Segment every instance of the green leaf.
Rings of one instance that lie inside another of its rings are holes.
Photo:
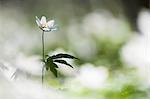
[[[59,67],[54,63],[52,63],[52,67],[57,68]]]
[[[54,68],[50,68],[50,70],[55,76],[56,78],[57,76],[57,70]]]
[[[79,59],[71,55],[67,54],[60,53],[60,54],[55,55],[51,56],[52,58],[53,59],[64,58],[77,59]]]
[[[51,58],[48,58],[45,63],[47,69],[48,68],[57,68],[59,67],[55,64]]]
[[[64,60],[54,60],[54,62],[55,62],[67,65],[71,67],[72,68],[74,67],[68,63]]]
[[[55,62],[58,63],[64,64],[70,66],[72,68],[74,67],[68,63],[64,60],[59,60],[59,58],[64,58],[75,59],[79,59],[73,56],[68,54],[63,54],[61,53],[56,55],[50,56],[46,55],[45,58],[46,56],[44,63],[45,63],[45,67],[47,71],[50,70],[55,76],[55,77],[59,76],[57,74],[57,69],[55,68],[58,68],[57,64],[55,64]]]
[[[54,60],[50,57],[49,57],[45,59],[45,63],[50,63],[48,62],[52,63],[53,61]]]
[[[53,61],[51,57],[48,57],[45,61],[45,66],[47,71],[50,70],[55,76],[56,78],[57,76],[57,72],[56,68],[58,68],[58,67]]]

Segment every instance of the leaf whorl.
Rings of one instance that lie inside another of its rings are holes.
[[[52,56],[47,55],[44,57],[46,57],[44,61],[46,70],[48,71],[49,70],[52,72],[55,77],[57,77],[58,76],[57,71],[56,67],[57,69],[58,67],[56,63],[59,63],[64,64],[71,67],[72,68],[74,67],[68,63],[64,60],[60,59],[61,58],[75,59],[79,59],[71,55],[67,54],[60,53]]]

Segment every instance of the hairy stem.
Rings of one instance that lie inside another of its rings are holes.
[[[45,63],[45,55],[44,50],[45,50],[44,47],[44,30],[42,33],[42,59],[44,63]],[[42,72],[42,85],[44,81],[44,69],[45,65],[44,67],[45,64],[44,65],[43,63]]]

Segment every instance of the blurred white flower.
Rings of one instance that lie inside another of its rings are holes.
[[[108,77],[108,72],[107,68],[101,67],[95,67],[91,64],[86,64],[82,66],[80,70],[80,72],[77,76],[77,78],[81,84],[82,85],[85,87],[89,88],[94,89],[102,88],[105,84]]]
[[[39,60],[41,59],[37,56],[33,56],[29,57],[23,54],[18,54],[18,56],[15,61],[15,66],[16,64],[17,68],[23,71],[25,71],[33,75],[39,75],[37,76],[41,75],[41,72],[42,64]]]
[[[36,15],[36,22],[40,29],[46,32],[57,30],[55,23],[55,21],[53,20],[49,20],[51,21],[46,22],[46,17],[44,16],[41,17],[41,21]]]
[[[19,80],[18,82],[18,80],[14,82],[11,82],[3,77],[3,74],[2,76],[0,71],[0,80],[1,84],[0,89],[0,99],[68,99],[61,91],[57,90],[55,90],[46,86],[43,87],[40,83],[33,81],[25,79]]]
[[[68,39],[70,43],[70,45],[79,57],[80,57],[86,60],[91,60],[97,53],[97,46],[95,42],[91,37],[92,36],[87,35],[87,33],[84,33],[81,29],[81,28],[80,24],[78,24],[74,22],[70,23],[70,24],[68,28]]]
[[[86,15],[83,20],[82,25],[83,32],[90,34],[93,34],[97,36],[95,37],[101,38],[99,39],[106,38],[110,40],[112,40],[112,42],[117,41],[121,41],[125,39],[129,36],[130,30],[129,32],[129,27],[125,20],[121,17],[115,18],[117,17],[114,17],[110,12],[103,10],[105,11],[97,12],[93,12]],[[118,27],[119,25],[119,29]]]
[[[122,52],[122,57],[124,61],[130,65],[138,67],[147,66],[149,66],[150,64],[150,59],[149,61],[150,57],[150,52],[147,50],[150,49],[150,45],[149,47],[148,42],[146,39],[146,37],[138,35],[134,35],[134,37],[123,47]]]
[[[144,10],[140,12],[138,18],[138,27],[140,31],[141,32],[146,36],[150,38],[150,12],[145,10]]]
[[[145,86],[146,84],[150,85],[150,77],[146,75],[150,75],[150,34],[149,36],[150,32],[150,27],[149,29],[150,23],[150,13],[147,11],[143,11],[139,13],[138,22],[139,29],[141,33],[136,35],[135,34],[133,38],[131,38],[131,39],[122,49],[122,57],[123,61],[131,66],[135,67],[137,70],[138,77],[140,77],[144,84]]]

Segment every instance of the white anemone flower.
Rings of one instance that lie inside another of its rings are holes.
[[[55,21],[53,20],[48,21],[47,23],[46,18],[47,17],[43,16],[41,17],[41,21],[36,15],[36,22],[40,29],[44,31],[44,32],[48,32],[52,31],[57,30],[55,23]]]

